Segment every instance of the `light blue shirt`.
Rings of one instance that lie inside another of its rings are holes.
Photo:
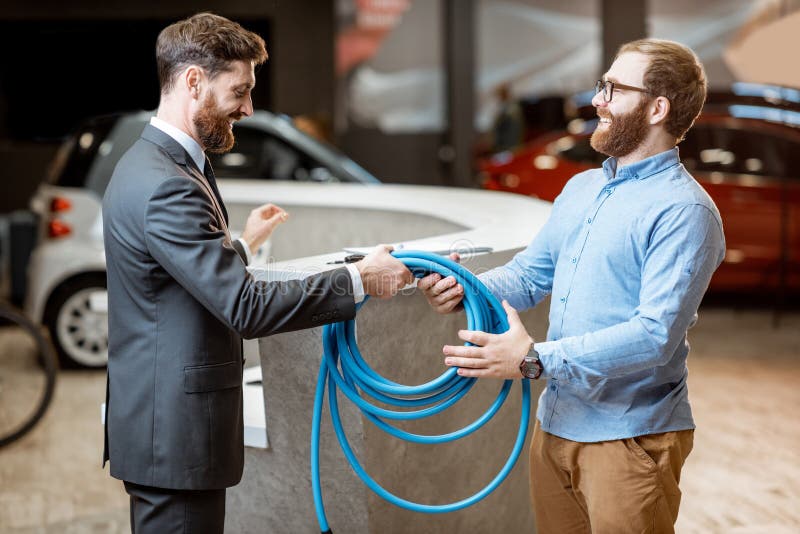
[[[537,416],[544,431],[577,442],[594,442],[695,428],[688,399],[686,362],[689,351],[686,332],[697,320],[697,310],[712,275],[724,257],[725,245],[720,214],[709,196],[680,163],[677,147],[617,170],[615,158],[606,159],[602,167],[574,175],[555,201],[549,220],[530,245],[507,264],[483,274],[480,278],[498,298],[504,298],[517,309],[530,308],[551,294],[548,340],[536,343],[548,382],[539,400]]]

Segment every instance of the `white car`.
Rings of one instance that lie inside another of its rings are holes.
[[[25,309],[30,318],[47,325],[64,367],[104,367],[107,362],[107,304],[105,262],[102,234],[101,200],[117,161],[138,137],[153,112],[139,112],[99,117],[86,121],[61,147],[51,167],[49,179],[39,187],[31,202],[31,208],[40,218],[38,243],[29,261]],[[302,133],[286,118],[262,110],[235,125],[236,145],[230,153],[210,157],[231,217],[232,231],[240,230],[249,210],[261,203],[272,201],[267,184],[276,180],[296,182],[378,184],[378,180],[354,162],[334,149]],[[229,196],[231,181],[236,183],[236,199]]]

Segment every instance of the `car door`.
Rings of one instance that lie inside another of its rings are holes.
[[[684,142],[679,145],[684,166],[699,180],[718,206],[723,220],[727,249],[724,262],[712,280],[712,288],[726,290],[753,290],[776,289],[781,282],[782,273],[785,269],[793,234],[797,236],[797,223],[792,222],[790,195],[791,181],[796,185],[798,179],[791,179],[791,141],[777,128],[773,128],[763,121],[708,118],[690,130]]]

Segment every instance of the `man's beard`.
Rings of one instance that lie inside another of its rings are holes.
[[[647,113],[647,108],[650,102],[643,98],[636,108],[627,113],[617,116],[613,116],[605,110],[598,109],[597,115],[602,118],[611,118],[612,122],[601,131],[600,123],[591,136],[590,143],[595,150],[606,155],[618,158],[626,156],[636,150],[645,138],[648,132]]]
[[[201,143],[205,150],[212,153],[224,153],[230,151],[234,145],[235,139],[232,131],[230,127],[230,119],[238,120],[242,114],[227,116],[223,116],[220,112],[212,95],[209,92],[194,118],[193,122]]]

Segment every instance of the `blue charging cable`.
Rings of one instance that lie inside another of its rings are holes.
[[[324,534],[331,533],[325,512],[322,496],[319,466],[320,426],[326,385],[333,427],[343,452],[354,471],[371,490],[389,502],[409,510],[426,513],[447,513],[473,505],[494,491],[508,475],[520,455],[528,430],[530,415],[530,384],[528,380],[520,380],[522,391],[522,407],[518,434],[512,450],[503,468],[484,488],[468,498],[442,505],[419,504],[397,497],[378,484],[364,469],[356,457],[345,435],[338,407],[337,389],[358,406],[364,416],[390,435],[416,443],[442,443],[457,440],[479,429],[495,415],[508,397],[513,381],[505,380],[495,400],[485,413],[460,430],[440,435],[419,435],[396,428],[385,421],[419,419],[440,413],[454,404],[468,393],[477,379],[458,376],[456,368],[450,368],[437,378],[418,386],[406,386],[386,379],[371,369],[360,353],[355,336],[355,320],[326,325],[323,330],[323,355],[317,382],[312,425],[311,450],[311,470],[314,502],[320,530]],[[402,250],[392,253],[418,278],[434,273],[454,277],[464,288],[463,303],[467,318],[467,329],[495,333],[505,332],[508,328],[506,314],[500,303],[470,271],[448,258],[427,252]],[[370,397],[384,404],[403,409],[396,411],[380,407],[365,400]]]

